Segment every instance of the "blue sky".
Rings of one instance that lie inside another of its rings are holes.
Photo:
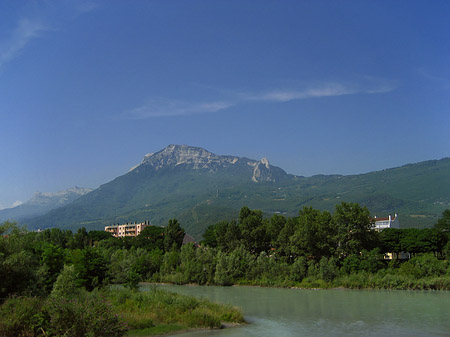
[[[157,151],[172,143],[199,146],[218,154],[231,154],[257,159],[267,157],[272,164],[298,175],[331,174],[356,174],[450,156],[450,1],[444,1],[170,1],[5,1],[0,4],[0,153],[3,163],[0,167],[0,209],[30,199],[34,191],[53,192],[74,186],[97,187],[126,172],[147,153]]]

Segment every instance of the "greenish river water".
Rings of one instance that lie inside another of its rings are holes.
[[[249,324],[233,328],[211,331],[197,331],[176,335],[181,337],[206,336],[359,336],[409,336],[450,336],[450,292],[416,291],[325,290],[307,290],[249,287],[216,287],[160,285],[161,288],[184,294],[207,298],[213,301],[235,305],[242,309],[246,320]]]

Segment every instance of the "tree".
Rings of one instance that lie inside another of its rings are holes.
[[[258,255],[261,251],[265,251],[269,250],[270,246],[270,242],[267,233],[266,228],[266,224],[263,219],[262,211],[258,210],[251,210],[247,207],[243,207],[240,212],[239,217],[239,226],[242,237],[242,241],[245,246],[247,250],[254,254]]]
[[[280,232],[284,227],[286,223],[287,219],[283,216],[279,214],[273,214],[268,223],[267,222],[267,227],[266,231],[267,231],[268,238],[272,247],[275,247]]]
[[[240,228],[234,219],[233,221],[229,222],[220,222],[215,225],[215,231],[217,243],[217,247],[221,250],[226,252],[230,252],[240,245],[240,241],[242,236]]]
[[[64,250],[60,247],[58,247],[50,243],[44,243],[44,247],[41,256],[41,263],[42,267],[45,272],[46,276],[47,289],[50,291],[59,274],[64,266]]]
[[[424,228],[426,229],[409,228],[407,229],[403,229],[403,234],[401,238],[400,243],[402,250],[415,254],[416,253],[441,252],[445,246],[446,242],[445,234],[436,229]]]
[[[336,228],[332,220],[331,214],[326,211],[322,212],[311,207],[305,207],[300,212],[297,221],[298,223],[297,228],[291,240],[297,256],[303,255],[312,257],[318,262],[323,256],[330,257],[335,249],[335,244]]]
[[[404,230],[392,228],[386,228],[380,232],[381,245],[383,250],[383,252],[395,252],[397,253],[402,251],[401,242],[401,238],[404,232]]]
[[[106,262],[100,253],[94,248],[89,247],[81,250],[77,250],[72,252],[72,260],[74,267],[74,271],[78,276],[77,285],[85,287],[89,291],[101,286],[106,278],[107,266]]]
[[[185,234],[185,230],[181,228],[179,222],[175,219],[170,219],[168,223],[168,225],[165,229],[164,241],[164,245],[165,251],[169,251],[174,247],[179,250],[181,248],[182,244]]]
[[[214,248],[217,247],[216,227],[218,225],[209,225],[203,234],[203,239],[200,243],[203,245],[209,246]]]
[[[277,239],[275,247],[277,256],[287,257],[288,261],[296,258],[293,256],[295,249],[291,244],[291,238],[295,232],[296,224],[296,219],[288,218],[288,219],[279,233]]]
[[[147,226],[141,231],[140,235],[136,237],[137,246],[148,250],[152,250],[157,249],[164,250],[164,238],[165,228],[157,226]]]
[[[82,249],[88,246],[89,244],[89,236],[87,231],[85,227],[83,227],[78,229],[77,233],[73,236],[73,238],[69,244],[70,248],[75,249]]]
[[[434,227],[435,228],[441,231],[449,233],[450,231],[450,209],[446,209],[442,214],[442,216],[437,222]]]
[[[376,241],[376,233],[372,230],[373,226],[373,221],[367,208],[363,207],[356,203],[349,203],[343,202],[339,205],[336,205],[336,210],[334,214],[334,221],[337,227],[337,234],[338,250],[340,254],[340,257],[345,257],[351,254],[359,254],[363,249],[370,250],[373,248]]]

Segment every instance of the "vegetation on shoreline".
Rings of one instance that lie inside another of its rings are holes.
[[[286,218],[277,214],[268,219],[259,211],[242,208],[237,221],[223,222],[208,227],[200,247],[193,244],[182,245],[184,231],[176,220],[171,220],[166,228],[149,226],[137,238],[114,238],[107,232],[81,229],[75,234],[55,228],[39,232],[30,232],[9,222],[0,225],[0,317],[0,334],[7,336],[39,336],[64,335],[68,330],[70,336],[122,336],[129,328],[145,330],[145,334],[195,327],[219,327],[222,320],[235,322],[242,320],[242,315],[229,307],[223,311],[217,306],[191,299],[182,299],[153,290],[147,294],[133,292],[141,281],[207,285],[231,285],[235,284],[284,287],[317,288],[431,289],[450,290],[450,242],[450,211],[446,211],[433,229],[387,229],[377,233],[372,228],[372,221],[367,209],[356,204],[343,203],[337,206],[334,214],[304,207],[296,218]],[[406,251],[413,255],[409,261],[385,260],[384,253]],[[106,290],[110,284],[120,284],[130,289],[110,292]],[[171,318],[174,312],[179,316]]]
[[[79,289],[74,293],[53,291],[47,298],[33,297],[13,297],[6,300],[0,308],[0,336],[70,336],[75,337],[90,336],[102,337],[126,336],[147,336],[199,328],[217,329],[222,327],[222,322],[239,323],[244,322],[242,314],[237,308],[218,304],[205,300],[173,293],[154,288],[144,292],[118,288],[111,290],[106,289],[89,291]]]

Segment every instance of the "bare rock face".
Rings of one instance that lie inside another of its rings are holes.
[[[232,165],[238,161],[239,157],[229,156],[218,156],[202,148],[183,145],[170,145],[158,152],[147,154],[144,158],[141,164],[151,166],[156,170],[168,167],[173,167],[181,165],[185,165],[192,169],[211,169],[216,167]]]
[[[269,181],[273,182],[276,180],[273,175],[270,164],[267,158],[262,158],[260,161],[255,164],[253,171],[252,181],[257,182],[265,181]]]
[[[221,169],[239,167],[247,172],[249,178],[254,182],[259,182],[266,181],[275,182],[275,174],[286,174],[283,170],[271,166],[268,160],[264,158],[259,161],[233,156],[223,156],[214,154],[202,148],[183,145],[175,145],[171,144],[159,152],[147,154],[141,163],[130,170],[138,171],[144,167],[150,167],[157,171],[167,168],[184,167],[185,169],[198,170],[206,170],[210,172],[216,172],[220,173]]]

